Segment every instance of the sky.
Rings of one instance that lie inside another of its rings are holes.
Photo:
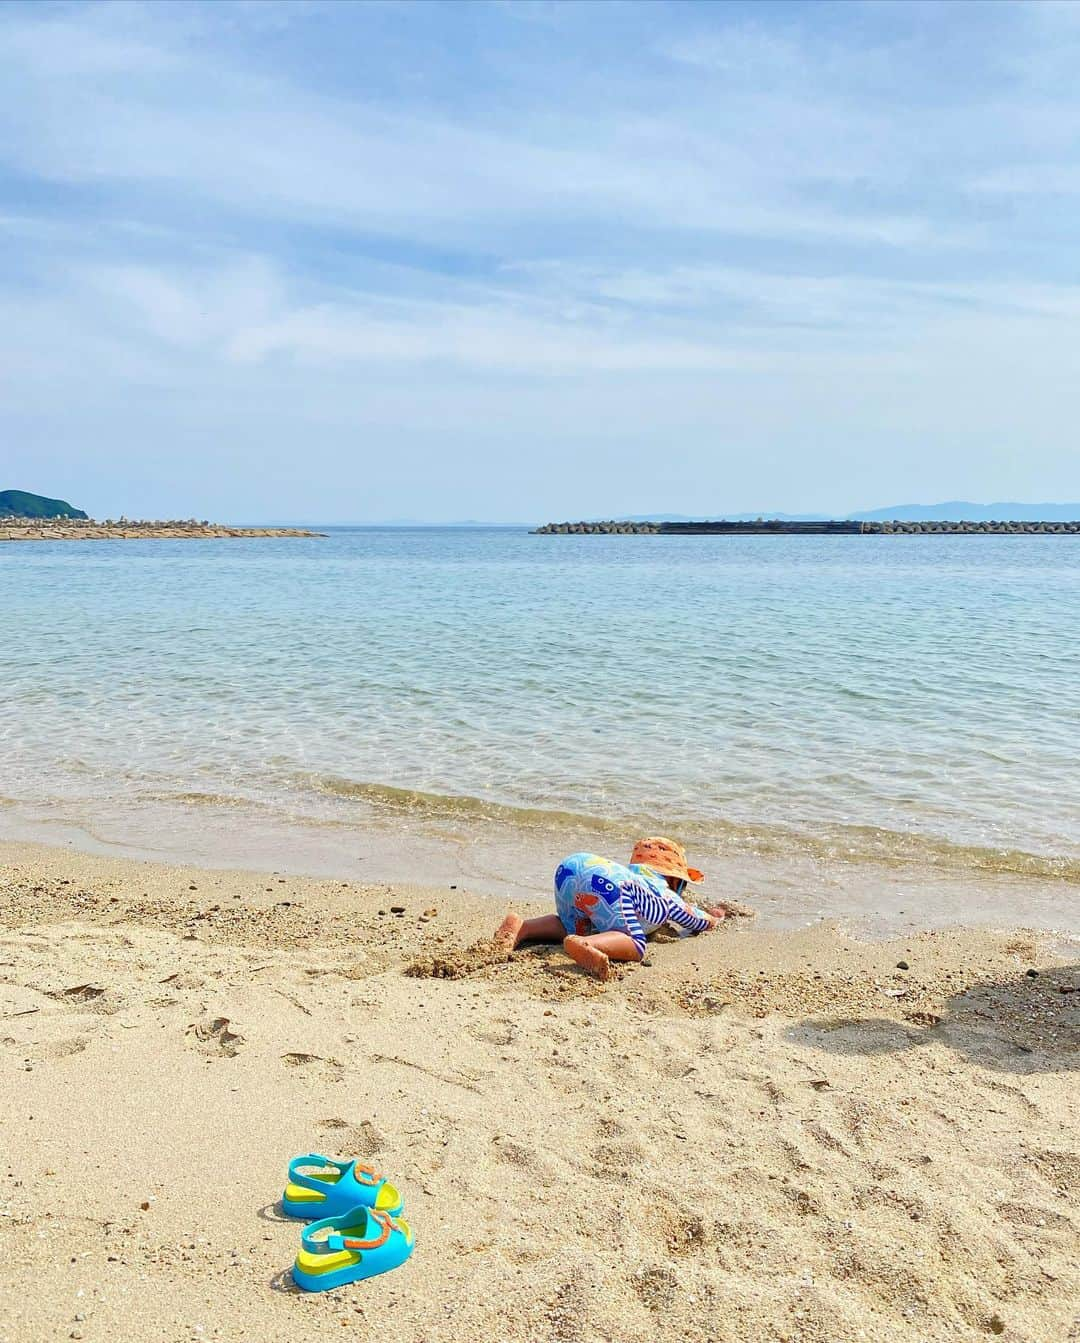
[[[498,3],[9,3],[0,6],[0,485],[66,498],[95,515],[341,521],[478,519],[513,522],[643,513],[832,512],[941,499],[1080,500],[1080,3]]]

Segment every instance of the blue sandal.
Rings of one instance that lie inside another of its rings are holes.
[[[308,1221],[343,1215],[358,1207],[370,1208],[395,1217],[403,1211],[403,1201],[396,1187],[369,1167],[352,1160],[341,1160],[316,1154],[297,1156],[289,1163],[287,1184],[281,1199],[282,1210],[287,1216]]]
[[[414,1245],[413,1231],[405,1220],[371,1208],[357,1207],[346,1214],[325,1218],[305,1227],[302,1233],[302,1245],[292,1269],[292,1275],[297,1286],[308,1292],[323,1291],[378,1275],[398,1267],[411,1255]]]

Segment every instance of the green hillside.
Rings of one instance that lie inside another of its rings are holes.
[[[0,517],[86,519],[88,515],[84,511],[73,508],[68,502],[17,490],[0,491]]]

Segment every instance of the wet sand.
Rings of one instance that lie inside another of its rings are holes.
[[[0,847],[0,1115],[6,1164],[0,1223],[6,1270],[0,1290],[0,1339],[300,1340],[348,1329],[393,1340],[668,1340],[815,1343],[1069,1339],[1080,1298],[1079,973],[1075,948],[1034,933],[934,929],[883,942],[858,942],[831,924],[788,933],[741,924],[698,939],[654,941],[646,964],[601,987],[550,948],[504,955],[484,944],[502,905],[463,891],[154,865],[9,843]],[[390,1275],[313,1298],[296,1292],[287,1279],[298,1231],[274,1210],[288,1157],[311,1149],[362,1156],[399,1181],[418,1240],[412,1261]]]
[[[394,881],[406,873],[414,884],[462,889],[499,898],[549,901],[553,869],[565,854],[585,849],[614,856],[629,852],[636,831],[624,824],[542,813],[524,824],[516,810],[493,808],[493,814],[455,814],[452,806],[377,805],[350,797],[339,814],[312,815],[195,795],[188,799],[149,802],[124,799],[51,798],[40,805],[0,798],[0,842],[29,840],[115,858],[349,880],[369,885]],[[889,835],[879,849],[865,842],[860,849],[843,840],[827,844],[794,834],[738,832],[690,835],[680,830],[697,864],[708,873],[708,893],[752,902],[763,929],[792,929],[836,919],[860,936],[885,937],[932,927],[966,926],[1005,929],[1020,923],[1050,933],[1080,933],[1077,896],[1080,868],[1069,859],[1056,864],[1025,853],[935,847],[913,838],[909,849],[897,844],[904,836]]]

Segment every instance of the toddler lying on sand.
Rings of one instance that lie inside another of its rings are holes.
[[[609,979],[611,960],[639,961],[644,957],[647,934],[671,921],[693,934],[709,930],[735,910],[723,904],[702,908],[689,903],[681,897],[687,883],[704,881],[702,872],[687,867],[684,848],[667,838],[647,838],[635,844],[629,867],[585,852],[572,855],[559,864],[555,874],[556,914],[526,920],[511,911],[495,933],[495,940],[513,949],[525,941],[561,942],[571,959],[601,980]]]

